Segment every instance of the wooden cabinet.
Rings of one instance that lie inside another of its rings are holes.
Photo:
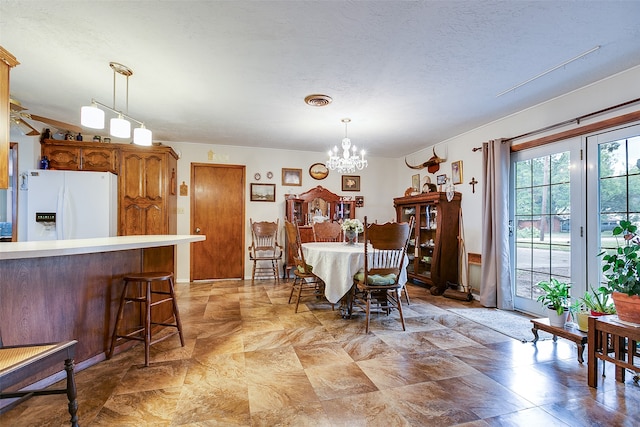
[[[56,140],[44,140],[41,145],[41,155],[46,156],[49,160],[50,169],[67,170],[76,170],[110,172],[118,174],[118,154],[119,150],[116,144],[107,144],[91,142],[70,141]]]
[[[113,172],[118,175],[118,235],[177,234],[177,182],[176,178],[177,156],[170,146],[156,146],[146,147],[128,144],[109,144],[93,142],[54,140],[44,140],[41,145],[41,155],[48,157],[51,169]]]
[[[119,235],[171,234],[175,234],[177,230],[177,212],[176,179],[177,157],[170,147],[147,147],[125,146],[120,149],[119,204]]]
[[[0,46],[0,189],[7,189],[9,186],[9,150],[10,146],[9,142],[10,132],[10,69],[20,64],[12,54]]]
[[[415,216],[415,224],[414,233],[410,240],[408,250],[409,264],[407,268],[408,279],[431,286],[431,294],[441,295],[447,287],[447,282],[458,283],[459,249],[458,243],[461,194],[456,192],[452,200],[448,201],[444,192],[433,192],[414,196],[395,198],[394,203],[399,223],[408,221],[411,216]]]

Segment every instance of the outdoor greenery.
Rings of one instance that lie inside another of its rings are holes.
[[[570,283],[562,282],[555,278],[552,278],[548,281],[540,281],[537,285],[544,293],[538,297],[537,301],[542,303],[542,305],[551,309],[555,310],[558,315],[562,315],[564,311],[569,309],[569,292],[571,287]]]
[[[640,295],[640,278],[639,274],[640,262],[639,254],[640,252],[640,237],[637,233],[637,226],[626,220],[621,220],[618,225],[614,228],[612,232],[618,242],[618,246],[614,251],[610,252],[605,251],[600,254],[603,260],[602,272],[606,280],[606,285],[598,289],[611,293],[615,291],[624,293],[630,296],[636,295]],[[618,240],[621,237],[623,241],[622,245]]]

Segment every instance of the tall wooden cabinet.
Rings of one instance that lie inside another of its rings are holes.
[[[394,198],[394,205],[399,223],[408,221],[411,216],[415,216],[415,224],[414,233],[410,240],[408,250],[409,264],[407,268],[408,279],[431,286],[431,293],[435,295],[441,295],[447,287],[447,282],[458,283],[459,249],[459,225],[461,193],[456,192],[451,201],[447,201],[446,192],[433,192],[413,196]]]
[[[169,234],[175,234],[177,229],[176,211],[177,207],[176,189],[177,185],[176,180],[177,158],[172,150],[141,150],[137,147],[129,145],[120,149],[120,158],[119,194],[120,230],[122,235]]]
[[[51,169],[65,170],[108,171],[118,175],[118,235],[177,234],[177,155],[169,146],[156,146],[146,147],[128,144],[115,144],[88,142],[53,140],[44,140],[41,145],[41,154],[48,157]]]

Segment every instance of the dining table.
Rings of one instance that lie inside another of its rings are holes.
[[[364,265],[364,243],[360,242],[349,244],[342,242],[311,242],[301,244],[306,263],[313,266],[313,273],[325,282],[325,296],[330,303],[334,304],[342,301],[349,292],[353,285],[353,277]],[[407,281],[406,266],[409,260],[405,256],[403,267],[397,282],[404,286]]]

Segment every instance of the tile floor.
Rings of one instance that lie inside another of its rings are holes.
[[[446,308],[461,307],[469,304],[431,295],[424,288],[410,285],[411,305],[405,307],[407,331],[403,333],[396,315],[375,317],[370,335],[365,335],[363,315],[345,320],[327,304],[312,300],[296,314],[287,302],[290,284],[261,281],[252,287],[250,281],[222,281],[210,283],[178,284],[179,303],[186,336],[186,347],[180,347],[177,336],[152,347],[152,365],[145,369],[142,346],[137,346],[77,374],[80,425],[86,426],[401,426],[631,426],[640,425],[640,388],[629,378],[625,384],[616,384],[609,363],[597,390],[586,386],[586,367],[577,363],[575,346],[569,341],[522,343],[449,312]],[[64,395],[34,398],[0,416],[1,426],[54,426],[69,425]]]

